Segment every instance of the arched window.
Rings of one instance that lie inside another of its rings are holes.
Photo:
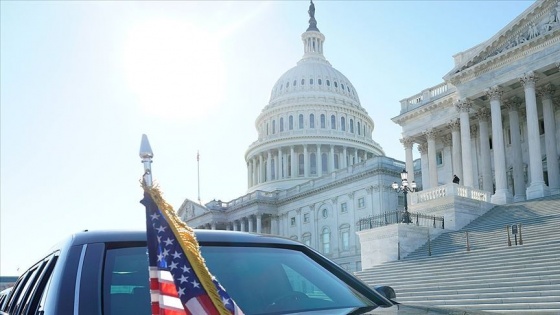
[[[313,79],[310,79],[310,85],[313,85],[314,81],[313,83]]]
[[[327,153],[323,153],[321,154],[322,166],[322,173],[325,174],[328,172],[328,157]]]
[[[289,130],[293,130],[293,124],[294,126],[293,121],[293,117],[291,114],[289,117]]]
[[[284,121],[282,116],[280,119],[280,124],[279,128],[280,132],[283,132],[284,130]]]
[[[350,132],[353,133],[354,133],[354,124],[353,119],[350,119]]]
[[[298,159],[298,175],[300,176],[304,176],[304,156],[303,154],[299,154]]]
[[[320,119],[321,128],[323,128],[324,130],[326,123],[326,119],[324,114],[321,114]]]
[[[289,86],[289,82],[286,83],[286,88],[290,87]]]
[[[310,128],[314,128],[314,114],[310,114],[309,118],[309,122]]]
[[[304,127],[304,119],[303,114],[300,114],[299,117],[299,129],[303,129]]]
[[[275,120],[273,120],[272,123],[272,134],[275,134]]]
[[[301,85],[304,85],[305,81],[305,79],[302,79],[301,81]]]
[[[331,115],[331,129],[336,129],[336,119],[335,115]]]
[[[344,93],[344,84],[341,83],[341,87]]]
[[[328,228],[326,226],[322,231],[321,238],[322,252],[325,254],[330,254],[330,232]]]
[[[330,86],[330,80],[326,80],[327,87],[328,86]]]
[[[337,88],[338,86],[338,84],[335,80],[334,85],[334,87]]]
[[[343,117],[341,117],[341,130],[343,131],[347,130],[345,128],[345,118]]]
[[[358,135],[361,135],[361,126],[360,122],[357,122],[357,129]]]
[[[317,174],[316,155],[315,153],[311,153],[310,156],[310,173],[311,175],[315,175]]]
[[[297,84],[297,80],[294,80],[293,83],[294,88]]]
[[[318,84],[321,85],[322,85],[322,80],[320,79],[318,79]]]

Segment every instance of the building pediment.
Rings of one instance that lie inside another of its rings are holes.
[[[456,67],[444,76],[445,80],[455,85],[475,78],[478,74],[486,72],[501,66],[530,53],[536,49],[542,49],[549,45],[557,44],[560,33],[560,0],[545,0],[536,2],[490,39],[470,49],[455,56]]]

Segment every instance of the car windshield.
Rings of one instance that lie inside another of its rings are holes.
[[[373,302],[366,298],[302,252],[295,250],[281,248],[257,247],[201,246],[202,254],[210,271],[218,280],[245,314],[261,314],[301,312],[316,310],[331,310],[345,308],[359,308],[376,306]]]

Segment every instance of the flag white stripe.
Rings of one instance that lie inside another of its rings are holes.
[[[193,314],[206,314],[206,310],[203,307],[199,302],[197,298],[192,298],[188,301],[187,301],[186,305],[189,311]]]
[[[179,298],[163,295],[161,295],[160,302],[160,307],[173,309],[178,310],[184,310],[183,306],[180,299]]]

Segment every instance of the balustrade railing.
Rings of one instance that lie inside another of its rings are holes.
[[[479,201],[490,202],[491,195],[489,192],[476,189],[469,187],[463,186],[456,184],[447,184],[427,189],[417,192],[410,194],[411,198],[411,204],[416,204],[433,200],[450,196],[456,196],[463,197]]]
[[[366,217],[361,219],[356,223],[357,229],[359,231],[365,230],[388,225],[409,222],[408,224],[413,224],[419,226],[438,228],[444,229],[444,218],[424,214],[401,211],[394,211],[392,212],[388,212],[378,215]]]

